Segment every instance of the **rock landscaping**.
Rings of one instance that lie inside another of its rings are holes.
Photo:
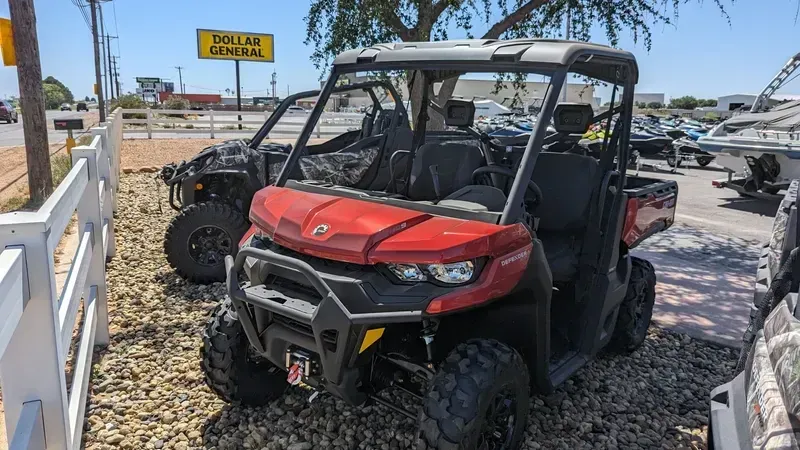
[[[167,189],[158,189],[151,173],[124,175],[121,180],[117,229],[117,255],[108,266],[112,344],[97,354],[86,414],[84,440],[86,449],[290,449],[395,449],[416,448],[414,421],[379,406],[352,408],[324,393],[309,405],[307,392],[291,388],[284,397],[263,408],[249,408],[224,404],[206,387],[199,366],[201,339],[207,317],[223,294],[223,284],[203,286],[186,283],[171,270],[163,254],[163,233],[174,212],[167,204]],[[652,329],[643,347],[630,356],[604,354],[551,394],[534,396],[523,449],[637,448],[705,448],[710,389],[731,379],[737,352],[660,329]]]

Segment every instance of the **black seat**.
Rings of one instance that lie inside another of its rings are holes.
[[[542,199],[536,210],[536,216],[539,217],[538,236],[542,241],[547,259],[552,272],[554,281],[564,282],[573,280],[577,273],[583,238],[589,219],[591,202],[599,166],[596,158],[575,154],[543,152],[539,154],[532,178],[542,191]]]
[[[472,172],[485,164],[485,159],[481,151],[477,146],[456,142],[438,142],[424,144],[417,151],[412,164],[408,196],[413,200],[437,200],[432,176],[429,168],[434,165],[438,167],[438,175],[442,199],[464,187],[472,184]]]

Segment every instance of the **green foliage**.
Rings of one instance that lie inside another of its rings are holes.
[[[89,96],[85,96],[84,100],[85,102],[89,102],[90,101],[90,97]]]
[[[718,105],[718,101],[715,99],[702,99],[698,100],[698,106],[701,107],[715,107]]]
[[[127,94],[113,100],[112,100],[110,105],[112,111],[118,107],[126,109],[144,109],[148,107],[144,100],[138,94]],[[122,115],[124,119],[130,118],[133,119],[145,119],[147,114],[141,113],[127,113]]]
[[[714,112],[707,112],[704,117],[705,119],[712,120],[718,120],[720,119],[720,115]]]
[[[670,100],[669,107],[671,109],[681,109],[692,110],[698,107],[698,101],[695,97],[691,96],[684,96],[682,97],[674,98]]]
[[[58,107],[62,103],[74,103],[74,97],[71,91],[61,82],[52,76],[49,76],[43,80],[43,84],[45,87],[49,85],[51,86],[55,86],[62,96],[63,100],[57,105],[54,107]],[[52,109],[49,105],[47,109]],[[46,94],[48,89],[45,89]],[[47,105],[47,98],[46,103]]]
[[[45,83],[43,85],[45,101],[45,105],[46,109],[58,109],[62,103],[66,102],[66,98],[62,90],[55,84]]]
[[[22,210],[33,210],[42,205],[31,201],[27,190],[20,190],[17,194],[0,202],[0,213]],[[71,158],[65,154],[59,154],[51,157],[50,163],[53,182],[54,187],[59,185],[64,179],[71,169]]]
[[[664,107],[664,105],[662,103],[658,102],[651,102],[646,105],[646,108],[651,109],[663,109]]]

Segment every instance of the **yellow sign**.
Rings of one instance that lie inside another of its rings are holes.
[[[235,60],[265,62],[274,62],[274,40],[272,34],[261,34],[197,29],[198,59],[212,59]]]
[[[97,83],[96,83],[93,85],[94,89],[94,93],[95,95],[99,95],[99,87]]]
[[[16,66],[16,57],[14,45],[13,30],[10,19],[0,18],[0,53],[2,53],[3,64],[6,66]]]

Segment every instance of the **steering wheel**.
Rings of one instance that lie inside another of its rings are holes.
[[[505,167],[494,165],[489,166],[484,166],[477,169],[472,173],[472,179],[474,184],[481,184],[480,182],[481,178],[487,177],[489,175],[494,174],[503,176],[513,180],[517,174],[513,171]],[[530,211],[541,203],[543,195],[541,190],[536,183],[530,180],[527,185],[527,191],[531,193],[533,197],[531,201],[532,205],[529,206]]]

